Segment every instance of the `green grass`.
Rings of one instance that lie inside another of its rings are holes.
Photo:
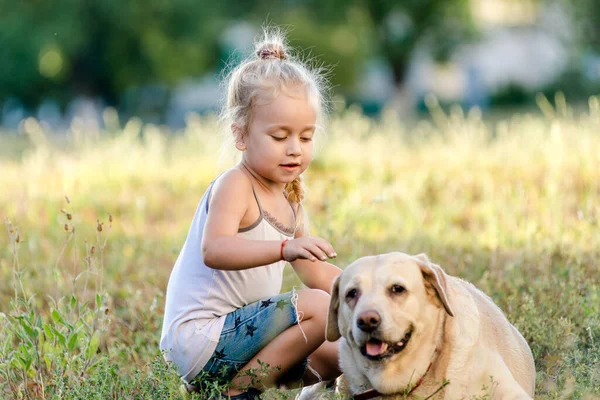
[[[431,120],[419,122],[410,128],[390,113],[376,123],[352,109],[332,117],[328,134],[319,139],[317,156],[306,175],[311,233],[328,239],[335,246],[341,268],[361,256],[399,250],[410,253],[424,252],[450,274],[469,280],[490,295],[525,336],[534,354],[537,372],[536,399],[597,398],[600,394],[600,108],[599,99],[591,98],[588,110],[577,115],[561,100],[556,108],[540,98],[541,115],[517,115],[487,124],[475,110],[466,115],[457,108],[446,114],[431,101]],[[158,350],[166,284],[198,202],[211,179],[234,162],[231,150],[220,156],[221,140],[213,118],[191,116],[184,131],[171,135],[162,127],[143,125],[134,118],[121,126],[111,110],[106,110],[106,132],[83,131],[76,124],[65,137],[46,132],[35,120],[27,120],[20,135],[5,137],[0,158],[0,216],[7,219],[7,231],[0,238],[0,398],[155,398],[170,399],[183,398],[177,376],[163,361]],[[289,270],[284,281],[285,290],[300,284]],[[288,393],[271,391],[271,398],[286,398]]]

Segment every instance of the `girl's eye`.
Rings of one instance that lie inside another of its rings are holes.
[[[272,136],[272,138],[276,141],[281,142],[279,141],[283,141],[287,138],[286,137],[282,137]]]
[[[346,293],[346,298],[350,299],[354,299],[357,295],[358,293],[356,289],[353,289]]]
[[[405,290],[405,288],[403,286],[395,284],[396,285],[392,285],[391,290],[392,293],[396,294],[400,294],[404,292]]]
[[[312,137],[302,137],[301,140],[305,142],[309,142],[312,141]]]

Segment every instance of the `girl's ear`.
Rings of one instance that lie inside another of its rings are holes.
[[[235,139],[235,146],[238,150],[242,151],[246,150],[245,137],[245,132],[243,128],[238,124],[234,122],[231,126],[231,129]]]

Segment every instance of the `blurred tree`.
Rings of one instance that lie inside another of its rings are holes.
[[[306,0],[306,7],[315,18],[330,23],[345,25],[350,32],[361,28],[361,25],[367,24],[372,33],[373,40],[363,44],[356,50],[368,54],[379,53],[388,61],[394,73],[395,84],[399,85],[403,82],[408,64],[415,47],[420,43],[427,44],[431,49],[438,60],[446,59],[454,47],[472,36],[476,30],[471,15],[470,0],[357,0],[349,2],[344,0]],[[360,21],[353,19],[351,15],[361,15]],[[345,14],[343,10],[351,11]]]
[[[46,97],[53,97],[63,104],[78,94],[101,96],[110,104],[117,104],[126,88],[151,84],[171,85],[188,76],[198,76],[222,66],[219,37],[233,21],[250,20],[257,26],[265,22],[265,16],[275,25],[289,25],[292,46],[307,49],[305,53],[334,68],[333,83],[336,87],[349,88],[354,84],[364,59],[376,55],[383,55],[393,69],[395,82],[399,84],[403,81],[408,62],[416,45],[425,40],[441,59],[472,30],[468,0],[285,0],[280,2],[223,0],[219,2],[183,0],[55,0],[51,2],[36,0],[0,0],[0,101],[15,95],[28,106],[34,106]]]
[[[78,47],[85,46],[87,35],[81,20],[78,16],[77,0],[69,1],[65,0],[56,5],[48,2],[18,1],[0,1],[0,100],[12,94],[28,104],[36,102],[41,94],[46,94],[61,84],[67,79],[71,66],[69,60],[70,55],[74,53]]]
[[[383,57],[393,70],[395,83],[398,87],[404,80],[407,67],[414,50],[419,43],[427,44],[437,59],[443,61],[448,57],[455,46],[473,37],[476,31],[471,13],[470,0],[288,0],[279,2],[246,2],[245,10],[250,11],[256,23],[261,23],[266,14],[277,23],[289,24],[292,28],[290,37],[295,38],[300,46],[313,46],[317,48],[319,58],[327,64],[335,65],[334,85],[347,89],[354,83],[364,59],[378,55]],[[230,7],[234,8],[239,2],[230,0]]]
[[[562,4],[566,9],[571,10],[574,19],[576,32],[578,41],[585,47],[592,50],[597,53],[600,53],[600,5],[598,0],[562,0]]]
[[[19,97],[27,106],[35,105],[44,97],[51,96],[63,101],[77,94],[100,95],[110,103],[117,103],[120,94],[126,87],[150,83],[172,84],[184,76],[201,74],[217,63],[217,39],[225,21],[221,18],[228,13],[218,7],[219,2],[200,2],[189,0],[134,0],[130,1],[110,0],[59,0],[48,2],[34,0],[22,1],[0,1],[0,101],[11,95]]]

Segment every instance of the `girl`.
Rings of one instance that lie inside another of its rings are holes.
[[[333,248],[325,239],[308,236],[302,204],[303,192],[300,177],[312,160],[313,138],[324,113],[323,76],[289,57],[281,34],[265,32],[263,40],[257,45],[254,57],[238,66],[230,75],[224,115],[230,124],[236,148],[243,153],[241,162],[211,183],[199,205],[187,238],[169,279],[163,327],[160,345],[167,360],[173,361],[185,381],[190,382],[200,374],[231,384],[228,395],[233,399],[256,399],[261,388],[303,379],[304,384],[314,383],[318,378],[332,379],[339,375],[337,343],[325,342],[325,326],[331,283],[342,271],[325,260],[337,256]],[[288,261],[308,289],[280,294],[283,266]],[[262,368],[266,362],[270,372],[261,382],[253,381],[249,370]]]

